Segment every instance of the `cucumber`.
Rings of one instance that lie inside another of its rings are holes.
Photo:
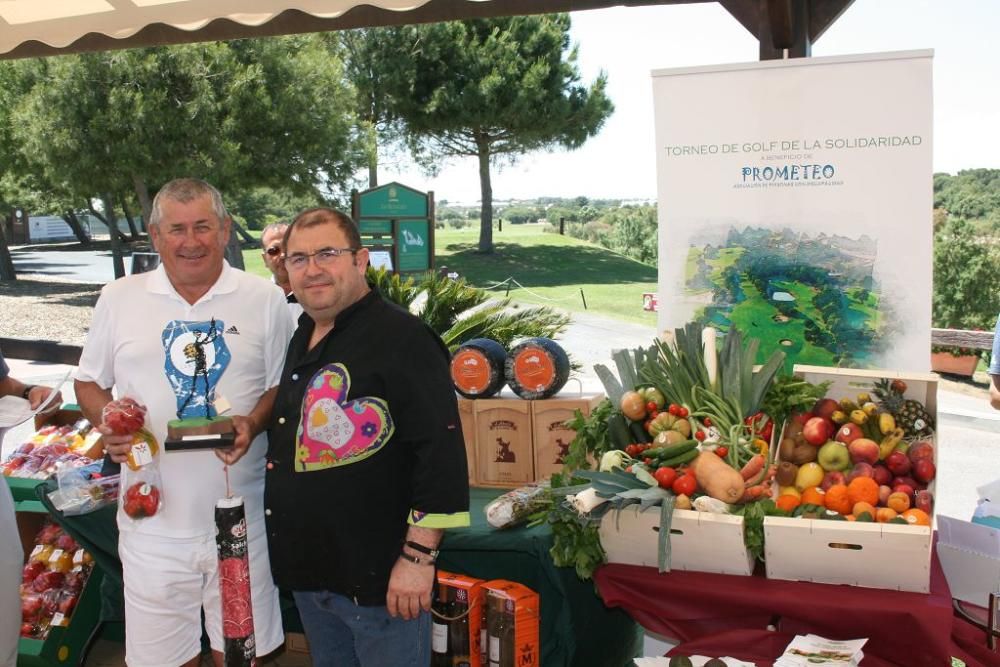
[[[652,438],[646,430],[641,422],[629,422],[629,430],[633,438],[632,442],[637,443],[644,444],[652,442]]]
[[[696,449],[698,443],[694,440],[649,449],[644,452],[644,456],[654,459],[669,459],[674,458],[680,455]]]
[[[633,442],[626,418],[619,412],[615,411],[610,413],[607,419],[607,428],[609,441],[613,449],[624,450],[627,446]]]
[[[694,460],[700,453],[697,449],[692,449],[690,450],[666,459],[661,459],[659,466],[675,467]]]

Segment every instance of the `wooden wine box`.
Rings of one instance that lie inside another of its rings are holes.
[[[477,481],[477,462],[475,408],[475,401],[459,396],[457,400],[463,438],[466,452],[468,471],[468,480],[470,485],[475,485]]]
[[[576,432],[565,424],[573,418],[576,410],[580,410],[584,416],[589,416],[591,412],[604,398],[603,394],[571,394],[559,394],[550,398],[531,401],[532,425],[532,437],[534,452],[534,475],[537,480],[547,479],[554,473],[562,472],[565,457]]]
[[[929,591],[931,565],[932,527],[927,526],[795,518],[767,516],[764,521],[765,539],[765,559],[768,578],[889,589],[925,593]],[[941,444],[936,437],[938,375],[931,373],[905,373],[887,370],[849,369],[796,365],[793,372],[811,383],[832,382],[826,396],[836,400],[871,391],[876,381],[882,378],[903,380],[908,385],[903,397],[916,400],[924,405],[934,423],[935,435],[925,439],[934,445],[935,465],[938,465]],[[939,491],[936,478],[927,486],[937,499]]]
[[[535,481],[532,447],[531,402],[519,398],[503,396],[499,398],[477,399],[474,403],[476,454],[476,477],[478,486],[501,487],[515,487]]]

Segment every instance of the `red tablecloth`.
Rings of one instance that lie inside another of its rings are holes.
[[[795,634],[813,633],[833,639],[869,638],[862,666],[949,667],[951,655],[963,659],[969,667],[1000,667],[1000,653],[990,653],[985,646],[985,633],[953,615],[951,595],[935,553],[932,564],[931,591],[928,595],[869,588],[771,580],[758,576],[749,577],[691,572],[657,573],[654,568],[613,564],[600,567],[594,578],[606,605],[621,607],[648,630],[680,641],[675,654],[725,656],[752,660],[764,666],[777,657]],[[778,633],[769,633],[765,628],[779,618]]]

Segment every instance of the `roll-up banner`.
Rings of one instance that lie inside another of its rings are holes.
[[[929,370],[932,283],[932,51],[911,51],[653,71],[659,218],[659,329],[671,330],[693,320],[727,331],[732,327],[761,341],[758,362],[766,359],[776,348],[787,352],[788,363],[924,371]]]

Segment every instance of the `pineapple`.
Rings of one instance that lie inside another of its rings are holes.
[[[918,401],[911,399],[905,399],[903,395],[907,388],[905,382],[898,380],[881,379],[875,383],[872,393],[881,407],[893,415],[899,427],[903,429],[905,437],[919,437],[929,434],[933,429],[933,420],[923,405]]]

